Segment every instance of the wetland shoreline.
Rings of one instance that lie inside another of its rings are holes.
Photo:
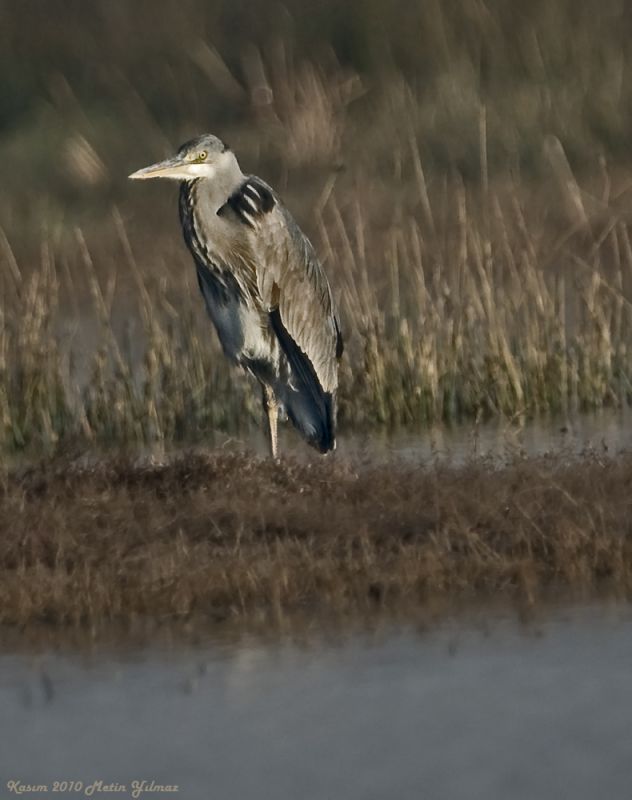
[[[567,458],[562,455],[525,459],[501,466],[482,459],[458,466],[446,464],[412,465],[397,461],[362,464],[338,458],[303,464],[288,458],[277,464],[238,453],[183,454],[164,465],[139,464],[125,458],[107,458],[90,467],[60,458],[5,472],[0,487],[0,624],[23,626],[43,623],[55,627],[90,627],[141,620],[166,621],[248,619],[260,614],[279,616],[315,609],[330,613],[412,608],[450,598],[459,600],[516,599],[530,604],[553,589],[593,598],[607,590],[625,598],[632,587],[632,531],[630,522],[632,456]]]

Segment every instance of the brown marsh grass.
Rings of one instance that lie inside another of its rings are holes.
[[[242,2],[164,2],[158,15],[151,4],[53,2],[33,2],[0,4],[5,42],[0,101],[0,155],[4,167],[0,202],[0,451],[119,444],[202,441],[212,429],[232,433],[258,423],[259,410],[245,379],[226,366],[197,293],[192,266],[179,236],[173,186],[130,186],[124,178],[132,169],[156,159],[196,132],[211,130],[229,139],[245,166],[277,186],[320,252],[338,298],[347,345],[339,404],[342,426],[365,429],[502,415],[513,417],[621,405],[630,400],[632,371],[631,335],[632,265],[628,143],[632,140],[629,12],[622,3],[519,2],[412,2],[286,3],[277,16],[255,12]]]
[[[632,542],[630,524],[632,461],[628,455],[603,462],[595,456],[579,462],[560,459],[524,460],[498,469],[482,462],[459,466],[358,465],[332,460],[300,465],[290,460],[277,464],[240,455],[184,456],[165,466],[138,465],[115,459],[88,468],[62,460],[4,474],[0,507],[0,624],[19,625],[42,622],[73,627],[148,619],[160,621],[243,618],[317,611],[344,612],[418,607],[448,597],[459,600],[514,598],[531,603],[553,588],[586,597],[605,590],[626,597],[632,587]]]
[[[550,145],[559,168],[569,170],[563,187],[575,217],[560,229],[540,217],[533,198],[514,184],[468,188],[458,176],[444,183],[438,198],[430,201],[416,150],[410,156],[417,169],[416,198],[391,210],[380,226],[372,226],[375,185],[360,183],[351,193],[330,191],[316,213],[316,241],[339,300],[347,346],[341,374],[340,415],[342,427],[415,425],[496,415],[523,416],[546,412],[567,413],[630,402],[632,372],[632,247],[630,226],[613,201],[603,200],[590,211],[557,142]],[[21,267],[6,236],[0,243],[0,271],[4,288],[0,313],[0,450],[57,448],[71,442],[85,445],[200,441],[213,430],[235,433],[259,422],[259,405],[245,378],[226,365],[195,286],[194,273],[173,220],[167,271],[164,255],[150,261],[117,210],[103,222],[100,235],[111,239],[103,248],[77,228],[59,253],[49,239],[43,239],[38,267]]]

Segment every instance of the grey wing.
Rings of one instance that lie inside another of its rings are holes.
[[[257,178],[249,177],[217,213],[228,217],[243,228],[248,245],[246,258],[256,280],[257,301],[267,314],[270,327],[292,371],[287,377],[280,376],[273,389],[293,422],[312,446],[324,453],[335,447],[337,363],[342,353],[342,339],[329,285],[310,243],[269,187]]]
[[[238,212],[250,229],[258,288],[262,301],[270,314],[271,324],[285,352],[295,369],[301,352],[310,362],[301,366],[304,371],[311,367],[323,391],[334,394],[338,380],[338,360],[342,353],[342,339],[329,284],[311,244],[288,212],[268,186],[258,179],[251,177],[242,188]],[[292,352],[297,347],[300,353]]]

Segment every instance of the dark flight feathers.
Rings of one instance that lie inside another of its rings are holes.
[[[332,397],[331,393],[323,391],[310,359],[297,345],[284,326],[278,308],[269,313],[270,322],[293,373],[295,386],[284,387],[281,397],[288,414],[293,423],[303,434],[310,444],[324,454],[333,448],[335,441],[335,424]]]
[[[336,374],[333,359],[339,359],[343,351],[343,343],[338,321],[334,312],[329,287],[311,245],[288,213],[278,202],[271,188],[257,177],[248,177],[216,213],[221,217],[231,217],[253,232],[257,239],[257,281],[263,305],[268,311],[269,322],[290,368],[289,380],[280,376],[272,383],[276,396],[283,404],[290,419],[310,444],[324,454],[335,446],[335,395]],[[202,290],[206,297],[209,289],[201,281]]]

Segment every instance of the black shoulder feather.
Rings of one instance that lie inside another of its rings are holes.
[[[244,181],[236,191],[229,197],[227,201],[217,212],[218,216],[225,216],[232,212],[241,223],[253,228],[257,219],[270,212],[275,207],[275,200],[272,191],[261,181],[253,176]]]

